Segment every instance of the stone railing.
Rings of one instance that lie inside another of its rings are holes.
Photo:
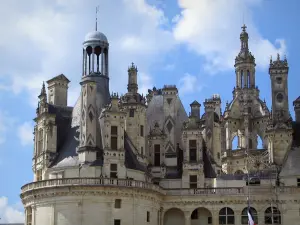
[[[156,191],[161,193],[164,194],[165,192],[162,188],[157,185],[154,184],[141,181],[132,180],[126,179],[121,179],[101,178],[65,178],[61,179],[53,179],[34,182],[24,185],[21,189],[21,193],[23,193],[31,190],[43,188],[59,187],[68,186],[107,186],[128,187],[146,189]]]
[[[223,196],[227,195],[238,196],[245,196],[249,193],[250,195],[254,194],[273,195],[277,193],[278,194],[292,194],[299,193],[300,195],[300,188],[296,187],[277,187],[279,188],[271,187],[264,187],[260,186],[254,187],[245,186],[245,187],[220,188],[208,188],[186,189],[185,188],[179,189],[165,189],[167,195],[180,196],[200,195],[204,196],[209,195],[214,195]]]
[[[220,196],[227,195],[239,195],[241,196],[249,194],[276,194],[293,194],[297,193],[300,195],[300,187],[277,187],[277,188],[269,186],[252,186],[225,188],[198,188],[194,189],[184,188],[173,189],[161,188],[160,186],[150,183],[140,181],[125,179],[96,178],[65,178],[63,179],[56,179],[46,180],[35,182],[30,183],[25,185],[21,188],[21,193],[24,193],[28,191],[44,188],[79,186],[112,186],[133,188],[137,188],[146,189],[158,192],[164,195],[177,196],[204,195],[216,195]]]
[[[169,195],[181,196],[196,195],[243,195],[244,193],[244,192],[243,188],[204,188],[190,189],[186,189],[182,188],[184,189],[166,189],[166,194]]]

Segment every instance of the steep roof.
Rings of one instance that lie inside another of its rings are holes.
[[[48,84],[52,82],[57,80],[61,80],[67,82],[68,83],[71,81],[63,74],[59,74],[61,75],[58,75],[54,77],[47,81],[47,85]]]

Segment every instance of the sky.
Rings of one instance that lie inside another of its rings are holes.
[[[0,0],[0,7],[0,100],[0,222],[21,222],[24,218],[23,208],[19,196],[21,186],[32,181],[33,127],[38,95],[43,82],[61,73],[65,74],[71,81],[69,90],[68,105],[73,106],[79,95],[82,63],[82,43],[86,34],[95,29],[95,7],[99,5],[98,29],[106,35],[110,44],[110,91],[126,93],[127,69],[132,61],[138,66],[139,91],[143,93],[154,86],[160,88],[165,84],[175,84],[179,90],[179,95],[188,113],[190,103],[195,100],[201,103],[214,94],[221,94],[223,110],[226,102],[232,100],[232,91],[235,84],[234,60],[239,51],[241,26],[245,23],[250,37],[249,46],[256,59],[256,83],[260,90],[261,99],[265,99],[270,110],[271,99],[270,78],[268,72],[269,59],[271,55],[275,58],[277,53],[287,56],[290,68],[288,77],[290,110],[294,118],[294,113],[292,103],[300,94],[298,89],[300,69],[298,64],[300,49],[300,32],[295,26],[296,21],[300,21],[300,16],[297,10],[300,6],[300,0],[123,0]]]

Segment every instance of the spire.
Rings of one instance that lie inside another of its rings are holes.
[[[41,98],[45,96],[46,96],[46,92],[44,80],[43,83],[40,95],[37,97]]]
[[[96,24],[95,29],[97,32],[97,19],[98,15],[99,7],[98,5],[96,8]]]

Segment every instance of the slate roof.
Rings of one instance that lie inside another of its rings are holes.
[[[67,82],[68,84],[70,81],[64,74],[60,74],[60,75],[54,77],[47,81],[48,84],[53,81],[56,80],[62,80]]]

